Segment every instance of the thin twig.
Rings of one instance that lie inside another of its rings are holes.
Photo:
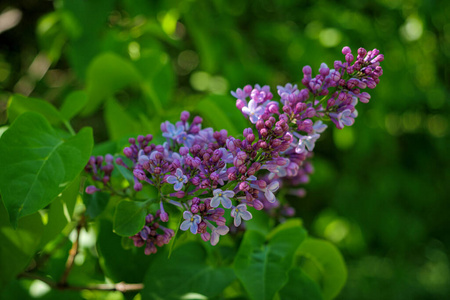
[[[25,278],[30,279],[39,280],[49,285],[52,289],[77,291],[86,290],[112,291],[117,291],[125,293],[126,292],[143,290],[144,286],[142,283],[132,284],[121,282],[114,284],[100,284],[84,286],[71,286],[66,283],[58,283],[46,277],[31,273],[26,273],[24,272],[19,275],[20,278]]]
[[[73,267],[75,258],[78,253],[79,243],[80,232],[84,225],[84,215],[83,215],[78,223],[76,230],[77,230],[75,242],[73,243],[72,247],[69,252],[69,254],[64,272],[59,282],[60,285],[66,285],[69,274]]]

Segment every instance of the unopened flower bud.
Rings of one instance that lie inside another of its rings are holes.
[[[96,187],[92,185],[88,186],[87,186],[85,190],[86,193],[89,194],[93,194],[98,191],[99,191],[101,190]]]

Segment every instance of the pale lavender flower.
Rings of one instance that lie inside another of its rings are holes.
[[[215,189],[213,192],[214,197],[212,198],[210,203],[211,207],[215,208],[219,206],[221,202],[223,207],[228,209],[231,208],[232,204],[230,197],[232,197],[236,194],[232,191],[223,191],[220,189]]]
[[[307,150],[308,151],[313,151],[314,147],[315,147],[315,143],[320,136],[320,135],[316,133],[314,134],[305,136],[301,136],[300,135],[298,144],[295,150],[296,152],[300,154],[306,152],[306,148]]]
[[[174,184],[174,189],[175,191],[179,191],[183,188],[183,184],[188,182],[187,176],[183,174],[183,171],[179,168],[177,168],[175,175],[171,175],[167,177],[167,182],[171,184]]]
[[[194,135],[190,134],[185,133],[187,132],[183,132],[178,136],[177,141],[178,143],[183,144],[187,147],[192,147],[195,141],[195,139]]]
[[[260,116],[264,113],[264,107],[258,106],[257,102],[254,100],[250,100],[247,107],[243,107],[242,110],[243,113],[249,116],[251,123],[255,124],[258,120]]]
[[[219,241],[220,234],[221,235],[225,235],[229,232],[229,228],[227,226],[221,225],[223,226],[218,226],[218,227],[213,229],[211,235],[210,241],[212,246],[215,246]]]
[[[253,218],[251,213],[247,211],[247,206],[244,204],[239,204],[238,206],[233,208],[231,212],[231,215],[234,219],[234,224],[236,227],[240,226],[241,222],[241,218],[246,221],[247,221]]]
[[[279,187],[279,182],[277,181],[272,181],[264,190],[264,194],[267,200],[272,203],[275,202],[276,198],[274,194],[278,189]]]
[[[313,126],[313,129],[315,133],[321,133],[325,131],[328,126],[325,124],[320,120],[319,120],[315,122]]]
[[[183,218],[186,220],[182,222],[180,226],[180,229],[184,231],[188,230],[190,227],[190,231],[194,234],[196,234],[198,229],[198,225],[201,221],[201,217],[198,215],[194,215],[190,212],[188,211],[184,211],[183,214]]]
[[[167,138],[174,139],[175,139],[184,131],[184,127],[182,126],[177,126],[175,129],[175,126],[168,121],[167,121],[163,124],[165,124],[165,128],[167,132],[163,132],[163,134],[162,135]]]
[[[349,126],[353,125],[354,121],[354,114],[352,117],[352,113],[350,109],[345,109],[345,110],[339,113],[329,113],[330,119],[335,123],[337,128],[340,129],[344,128],[344,126]]]

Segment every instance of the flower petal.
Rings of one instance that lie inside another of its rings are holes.
[[[224,208],[230,209],[232,206],[232,202],[228,197],[222,196],[224,197],[219,197],[221,198],[221,202]]]
[[[241,215],[238,213],[236,217],[234,219],[234,223],[235,227],[236,227],[240,226],[241,222]]]
[[[225,235],[229,232],[229,228],[227,226],[223,225],[222,226],[218,226],[215,230],[215,232],[219,233],[221,235]]]
[[[215,208],[219,206],[220,204],[220,198],[222,197],[216,196],[212,198],[210,203],[211,207]]]
[[[167,177],[166,181],[171,184],[175,184],[177,182],[177,178],[175,176],[171,175]]]
[[[219,234],[217,233],[213,230],[213,233],[212,231],[210,242],[212,246],[214,246],[218,243],[219,239]]]
[[[265,194],[264,194],[267,200],[268,201],[272,203],[275,201],[275,197],[273,193],[271,192],[273,191],[267,190],[266,190]]]
[[[188,230],[191,226],[191,222],[189,220],[185,220],[185,221],[181,223],[180,229],[184,231]]]
[[[193,214],[189,211],[184,211],[183,214],[183,218],[187,220],[190,220],[192,218]]]
[[[183,183],[177,180],[177,182],[174,186],[174,190],[176,191],[180,191],[182,189],[183,185]]]
[[[241,215],[242,219],[243,219],[247,221],[251,219],[252,219],[252,214],[250,212],[246,211],[241,211]]]
[[[224,196],[229,197],[233,197],[235,194],[233,191],[229,190],[225,191],[223,193]]]
[[[190,229],[191,233],[195,234],[197,233],[198,227],[197,223],[193,222],[191,222],[191,224]]]

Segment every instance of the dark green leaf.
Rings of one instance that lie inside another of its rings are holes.
[[[245,234],[234,263],[235,272],[249,295],[251,299],[264,300],[272,300],[277,292],[288,282],[288,272],[291,268],[294,254],[298,247],[306,237],[306,232],[302,227],[298,226],[287,226],[278,231],[276,228],[274,234],[269,234],[270,238],[266,241],[265,236],[258,231],[248,230]]]
[[[147,209],[150,202],[140,202],[136,201],[122,200],[117,206],[116,211],[114,217],[114,232],[119,235],[124,236],[131,236],[137,233],[144,227],[145,223],[145,218],[147,214]]]
[[[98,192],[93,193],[95,194],[90,194],[84,193],[83,196],[83,200],[85,204],[86,208],[86,213],[90,218],[94,219],[104,211],[108,203],[110,198],[110,194],[100,191]]]
[[[287,300],[296,300],[300,299],[305,300],[323,300],[321,290],[318,284],[307,275],[301,269],[297,267],[290,270],[288,283],[281,289],[279,293],[280,299]]]
[[[215,297],[223,291],[235,278],[232,269],[223,267],[216,267],[206,264],[207,254],[203,246],[197,242],[188,242],[176,248],[169,259],[166,254],[158,255],[149,268],[144,283],[145,287],[142,293],[142,299],[179,299],[184,295],[190,293],[196,293],[211,298]]]
[[[25,112],[31,111],[39,113],[45,117],[50,124],[54,125],[59,123],[63,121],[63,118],[57,109],[53,105],[48,102],[44,100],[33,98],[29,98],[18,94],[16,94],[10,97],[10,103],[8,109],[8,114],[11,124],[17,117]]]
[[[133,245],[133,241],[127,237],[121,237],[113,233],[112,223],[108,221],[102,220],[100,222],[100,228],[97,241],[98,249],[101,256],[103,258],[101,264],[107,275],[116,282],[122,281],[132,283],[137,283],[142,282],[148,267],[154,256],[145,256],[143,248],[138,248]],[[122,247],[122,239],[126,239],[131,245],[127,250]]]
[[[3,286],[26,268],[37,249],[41,239],[44,227],[40,215],[36,213],[25,217],[20,220],[16,229],[11,226],[8,221],[8,214],[4,206],[0,200],[0,283],[0,291]]]
[[[66,140],[62,139],[41,115],[31,112],[26,112],[20,116],[2,136],[0,142],[0,188],[5,205],[9,213],[12,224],[16,226],[18,218],[33,213],[49,204],[57,196],[64,191],[83,169],[89,158],[93,145],[92,129],[84,128],[76,135]]]
[[[319,272],[321,276],[317,278],[321,284],[323,296],[326,300],[335,298],[343,287],[347,278],[347,270],[342,256],[337,247],[328,241],[311,238],[307,238],[298,249],[296,254],[304,257],[311,261]],[[308,274],[308,269],[304,268],[304,271]]]
[[[65,98],[65,99],[63,104],[60,109],[60,110],[61,115],[66,119],[64,120],[69,120],[71,119],[79,113],[84,107],[87,103],[88,99],[87,95],[85,91],[75,91],[71,93]]]
[[[125,87],[131,84],[139,83],[141,79],[140,75],[133,65],[128,61],[113,53],[103,53],[96,57],[89,66],[87,73],[87,92],[89,101],[82,113],[85,115],[93,113],[98,108],[102,101],[111,96],[116,92]]]

